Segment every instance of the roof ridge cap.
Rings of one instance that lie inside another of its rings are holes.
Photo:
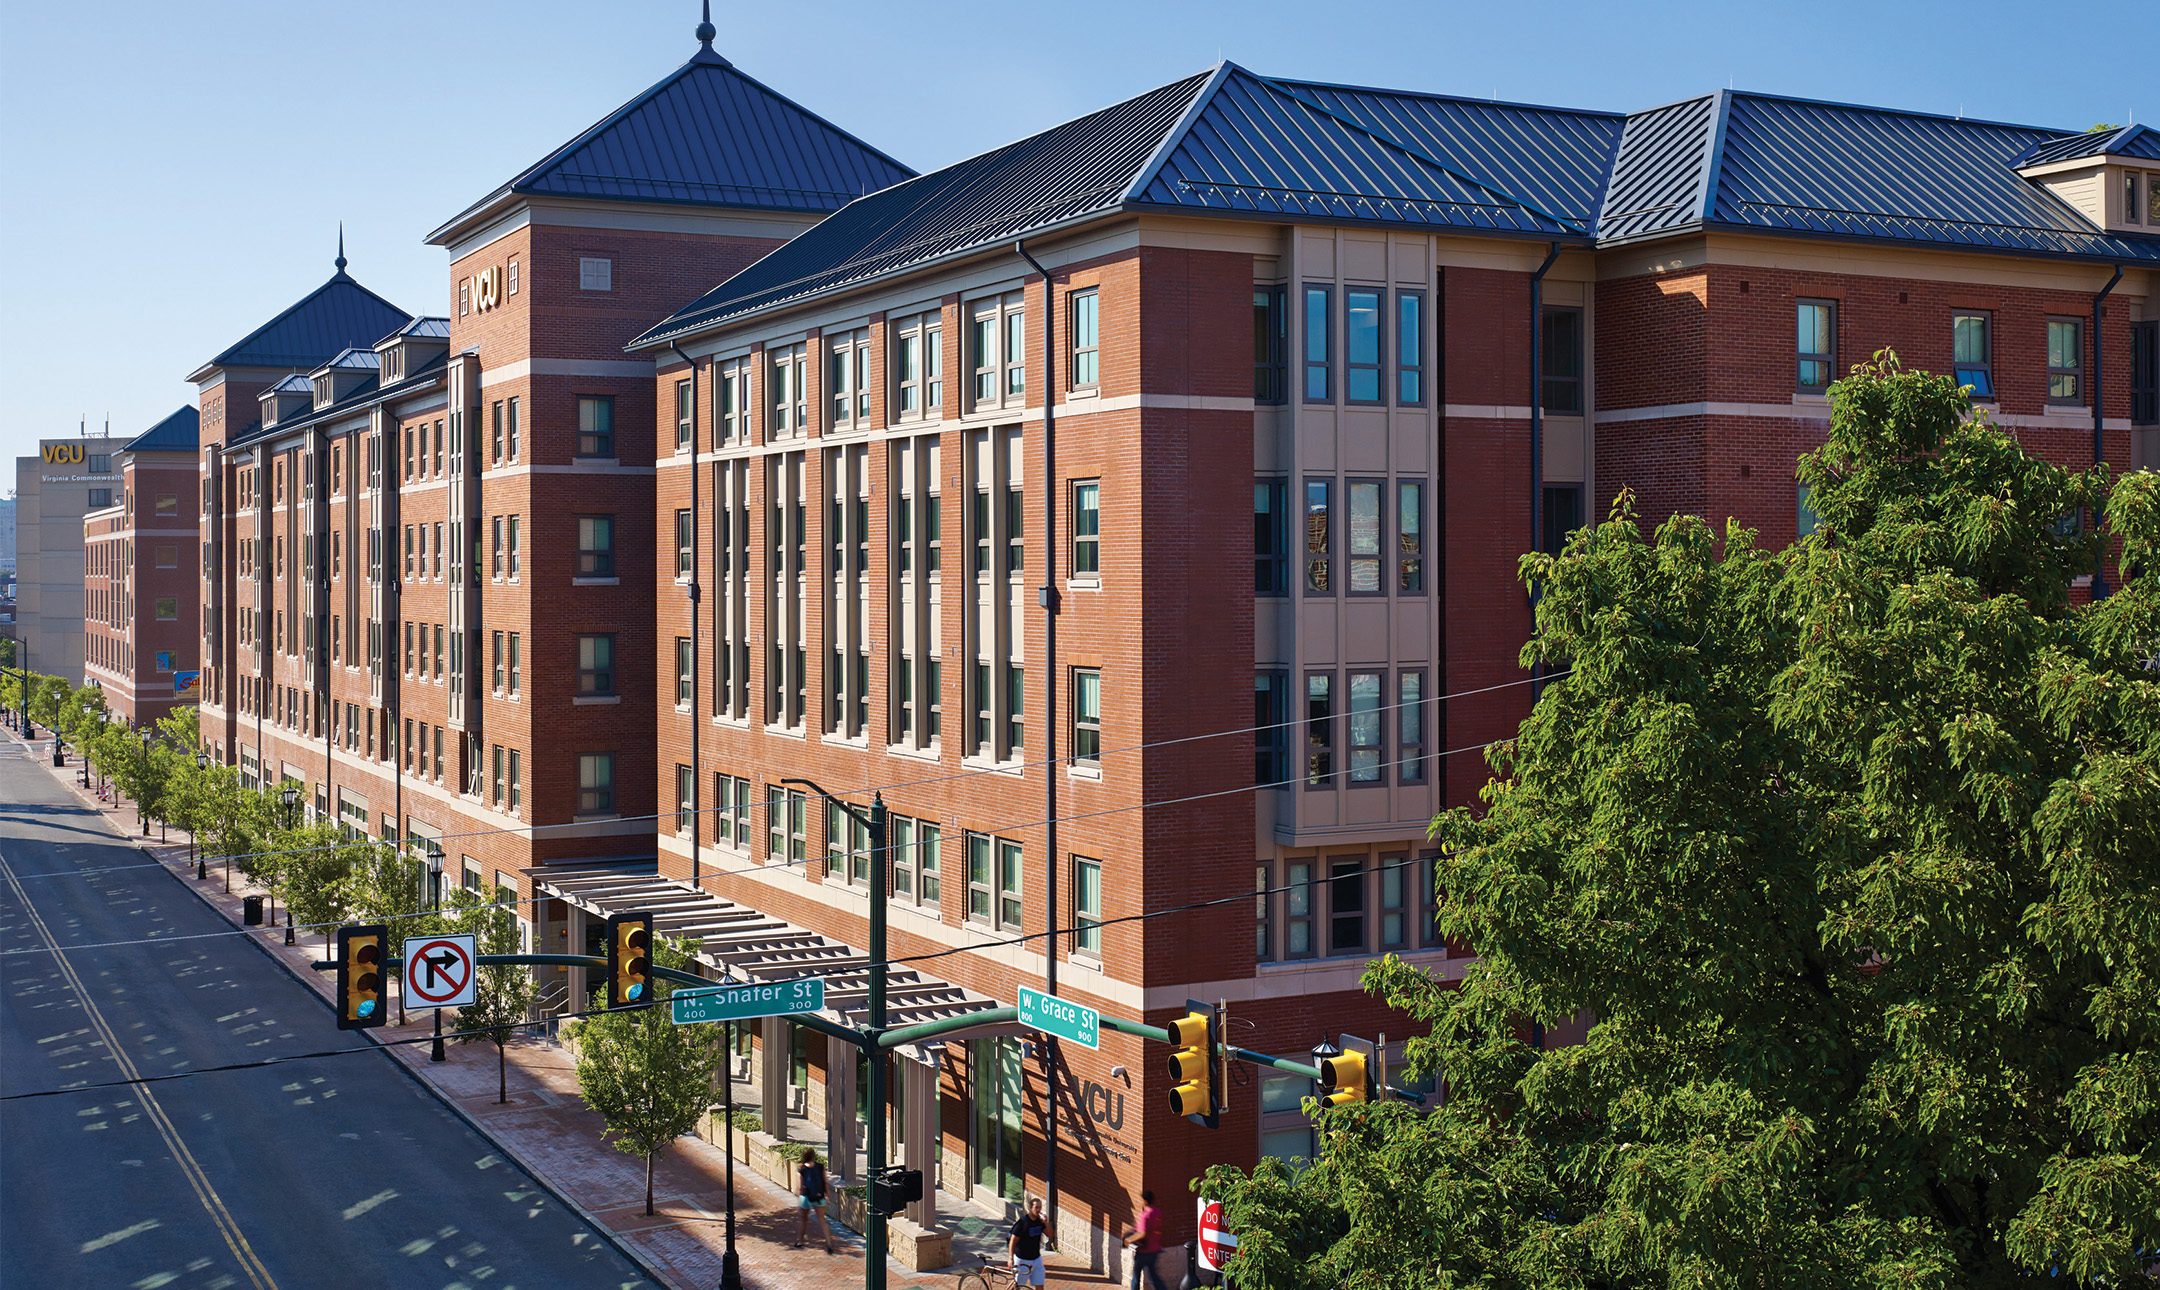
[[[1714,91],[1712,126],[1705,143],[1697,216],[1698,220],[1706,222],[1712,218],[1715,210],[1732,104],[1736,90]]]
[[[1178,145],[1188,133],[1208,104],[1234,71],[1254,75],[1231,60],[1222,59],[1206,74],[1177,120],[1166,130],[1118,199],[1120,206],[1138,201],[1154,181]]]

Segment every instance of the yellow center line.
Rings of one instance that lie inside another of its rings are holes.
[[[136,1093],[147,1117],[154,1124],[179,1163],[183,1173],[242,1268],[258,1290],[276,1290],[276,1283],[252,1249],[237,1223],[149,1087],[138,1084]],[[126,1079],[140,1080],[142,1074],[123,1049],[118,1036],[95,1003],[54,936],[25,893],[11,866],[0,856],[0,871],[82,1006],[88,1020]]]

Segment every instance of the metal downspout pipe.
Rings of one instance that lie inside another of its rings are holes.
[[[2112,278],[2093,298],[2091,324],[2093,353],[2092,374],[2093,446],[2094,465],[2101,465],[2104,459],[2104,387],[2102,381],[2102,329],[2103,303],[2122,278],[2123,266],[2115,265]],[[2109,594],[2104,574],[2105,552],[2104,545],[2096,555],[2091,598],[2095,603]],[[2093,527],[2098,530],[2100,517],[2096,510]]]
[[[1037,726],[1044,732],[1045,931],[1058,927],[1057,780],[1061,768],[1057,753],[1057,677],[1056,626],[1059,604],[1055,573],[1057,490],[1055,468],[1055,290],[1051,274],[1026,248],[1023,240],[1015,240],[1014,251],[1042,276],[1044,287],[1043,322],[1043,381],[1044,579],[1039,592],[1039,604],[1044,612],[1044,709]],[[1045,1084],[1049,1091],[1044,1100],[1046,1155],[1045,1178],[1049,1230],[1054,1240],[1058,1229],[1059,1207],[1057,1177],[1059,1146],[1055,1077],[1061,1060],[1057,1038],[1045,1035]],[[1045,939],[1045,993],[1057,995],[1058,938],[1053,934]]]
[[[698,366],[672,341],[668,348],[689,367],[692,526],[690,572],[688,591],[691,621],[690,696],[689,728],[691,782],[688,804],[693,889],[702,890],[700,856],[702,787],[700,745],[701,600],[699,578],[701,554],[701,495],[699,473],[698,415],[699,397]]]
[[[1543,535],[1542,470],[1542,282],[1560,253],[1560,243],[1550,243],[1548,253],[1530,280],[1530,543],[1529,550],[1534,553],[1540,549]],[[1532,686],[1533,704],[1542,690],[1542,668],[1541,664]],[[1538,589],[1534,584],[1530,592],[1533,617],[1539,594]]]

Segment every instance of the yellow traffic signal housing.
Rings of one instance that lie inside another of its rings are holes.
[[[1175,1083],[1168,1095],[1172,1111],[1208,1128],[1218,1127],[1221,1104],[1217,1062],[1220,1050],[1220,1028],[1217,1009],[1199,1001],[1188,999],[1187,1013],[1167,1026],[1174,1049],[1166,1064]]]
[[[651,958],[653,916],[649,914],[623,914],[609,917],[607,924],[608,965],[611,988],[610,1007],[644,1006],[653,1002]]]
[[[386,1019],[384,1000],[385,962],[388,933],[387,924],[342,926],[337,933],[338,944],[336,977],[338,1025],[339,1029],[362,1029],[383,1025]]]
[[[1321,1082],[1331,1090],[1322,1100],[1330,1107],[1372,1100],[1373,1091],[1371,1073],[1364,1053],[1356,1051],[1347,1051],[1323,1061],[1320,1066]]]

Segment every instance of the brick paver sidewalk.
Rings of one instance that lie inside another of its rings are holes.
[[[502,1150],[635,1253],[653,1275],[679,1290],[709,1290],[718,1283],[724,1240],[726,1201],[724,1157],[719,1147],[691,1136],[677,1140],[655,1167],[655,1216],[644,1215],[644,1162],[603,1142],[601,1119],[579,1098],[570,1054],[548,1042],[527,1040],[507,1046],[508,1103],[497,1103],[497,1054],[493,1043],[446,1044],[446,1061],[432,1062],[428,1043],[398,1044],[388,1050],[467,1117]],[[800,1251],[790,1248],[798,1224],[792,1197],[738,1161],[735,1173],[737,1247],[745,1284],[758,1290],[839,1290],[865,1285],[862,1238],[835,1224],[835,1253],[828,1255],[814,1239]],[[178,879],[239,927],[245,894],[264,894],[235,871],[229,895],[214,860],[204,882],[195,881],[186,833],[171,829],[167,843],[144,839],[132,804],[98,801],[79,784],[80,764],[71,756],[67,769],[50,771],[149,856],[173,868]],[[335,987],[330,974],[311,967],[325,953],[320,933],[300,932],[296,946],[283,945],[282,909],[277,927],[250,929],[296,976],[327,997]],[[963,1212],[955,1252],[971,1267],[976,1252],[1003,1263],[1004,1240],[999,1225]],[[895,1290],[952,1286],[951,1272],[916,1272],[889,1262],[887,1284]],[[417,1011],[403,1027],[391,1023],[370,1033],[380,1042],[422,1038],[432,1033],[432,1014]],[[1053,1257],[1048,1269],[1050,1285],[1109,1285],[1109,1279]],[[29,753],[50,767],[50,741],[39,740]]]

